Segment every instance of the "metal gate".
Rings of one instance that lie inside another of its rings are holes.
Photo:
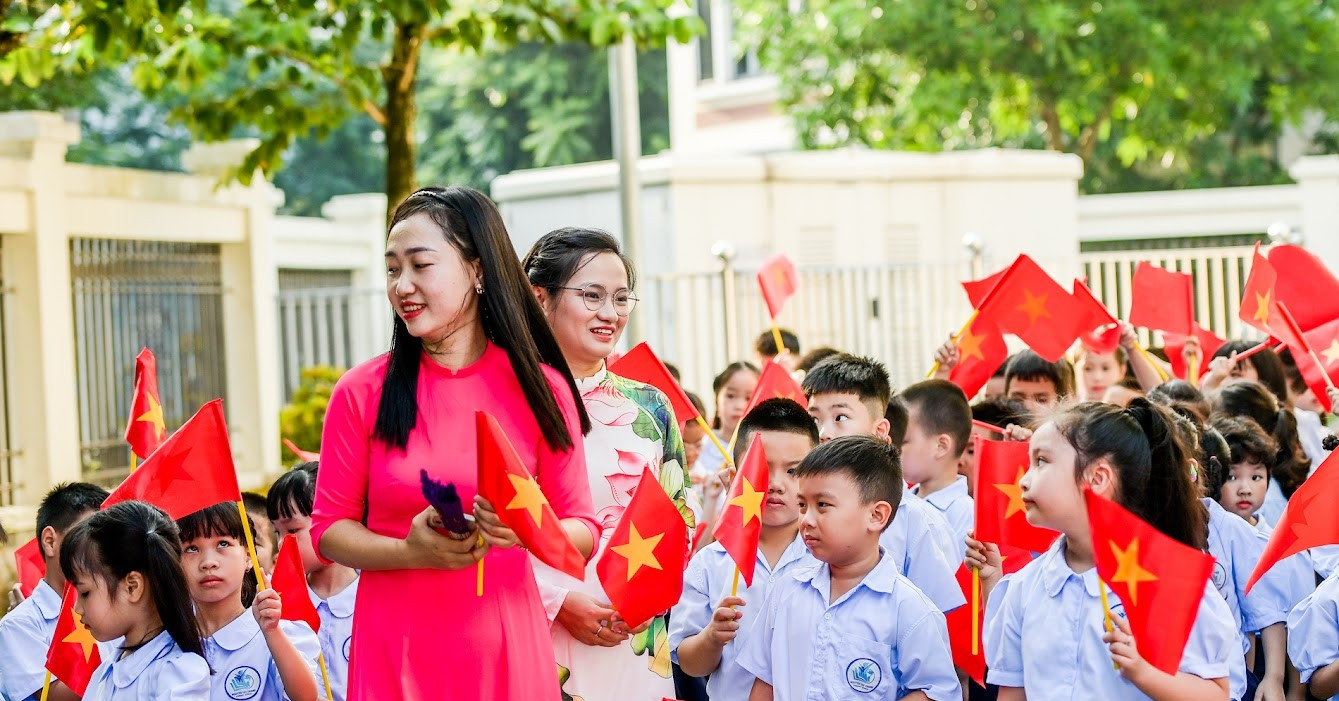
[[[326,365],[343,369],[362,359],[356,357],[353,349],[354,317],[366,295],[354,288],[352,271],[345,270],[315,270],[281,269],[278,273],[278,288],[277,311],[284,398],[289,399],[300,383],[302,369],[316,365]]]

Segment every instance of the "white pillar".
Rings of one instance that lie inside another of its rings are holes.
[[[1290,169],[1290,173],[1297,182],[1301,193],[1302,223],[1302,234],[1305,247],[1321,258],[1330,270],[1339,272],[1339,155],[1307,156],[1298,159]]]

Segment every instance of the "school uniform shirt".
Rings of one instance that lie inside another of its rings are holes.
[[[1279,571],[1272,571],[1260,579],[1253,588],[1249,597],[1245,593],[1246,584],[1268,541],[1268,537],[1238,516],[1227,512],[1215,499],[1201,498],[1208,511],[1208,551],[1216,559],[1211,582],[1226,601],[1240,632],[1243,653],[1250,648],[1249,634],[1257,632],[1270,625],[1285,621],[1289,608],[1286,577]]]
[[[41,692],[44,683],[46,659],[62,604],[62,597],[44,579],[39,581],[31,596],[0,620],[0,692],[4,698],[21,701]]]
[[[359,579],[355,578],[345,589],[327,599],[322,599],[313,591],[309,589],[309,596],[319,615],[321,626],[317,634],[321,650],[324,655],[333,701],[345,701],[351,648],[352,624]],[[324,682],[320,679],[318,670],[318,688],[322,696],[325,690]]]
[[[899,572],[931,599],[942,613],[946,613],[967,604],[954,575],[962,559],[952,545],[953,530],[938,510],[905,489],[891,524],[880,535],[880,546],[894,563]]]
[[[741,577],[738,595],[749,604],[739,609],[743,614],[735,639],[723,647],[719,667],[710,673],[707,685],[708,696],[713,699],[747,699],[755,677],[737,664],[737,658],[747,637],[753,619],[761,615],[767,595],[776,582],[795,569],[817,564],[799,534],[781,555],[773,569],[759,550],[752,585],[747,587]],[[735,563],[718,541],[706,547],[694,555],[684,575],[684,586],[680,601],[672,610],[669,619],[668,639],[672,662],[679,663],[678,649],[684,640],[704,630],[708,625],[720,601],[730,595],[734,579]]]
[[[966,476],[959,475],[952,484],[923,498],[925,502],[940,512],[952,530],[954,541],[954,549],[951,554],[959,563],[965,559],[965,539],[972,529],[974,521],[974,502],[968,491]],[[912,492],[919,496],[919,486]]]
[[[210,696],[211,701],[285,701],[289,698],[286,694],[276,665],[253,612],[249,608],[234,620],[204,640],[205,657],[214,673]],[[302,656],[315,680],[320,694],[325,694],[317,659],[321,645],[309,626],[302,622],[280,621],[280,628]]]
[[[987,682],[1024,689],[1029,701],[1068,701],[1072,699],[1132,700],[1149,698],[1113,668],[1109,647],[1102,639],[1105,623],[1095,567],[1081,574],[1072,571],[1065,559],[1065,540],[1062,536],[1049,550],[1017,572],[1004,577],[992,592],[987,603],[983,640],[988,665]],[[1238,645],[1238,631],[1222,597],[1207,583],[1178,671],[1208,679],[1229,678],[1232,658],[1236,659],[1244,675],[1245,666]],[[1108,589],[1108,600],[1115,615],[1125,616],[1123,603]],[[1241,692],[1236,690],[1231,698],[1238,699]]]
[[[1322,580],[1331,577],[1339,568],[1339,545],[1325,545],[1312,548],[1308,551],[1311,559],[1311,563],[1315,570]]]
[[[1324,581],[1289,613],[1287,624],[1289,630],[1288,649],[1289,657],[1299,672],[1302,683],[1308,683],[1315,672],[1339,659],[1339,577],[1331,576]],[[1339,701],[1339,695],[1331,697],[1332,701]]]
[[[841,701],[862,699],[896,699],[919,690],[935,701],[961,701],[962,693],[954,670],[945,619],[931,600],[897,571],[897,563],[884,551],[878,563],[859,584],[833,602],[831,598],[831,571],[826,563],[796,569],[773,585],[760,616],[755,620],[737,662],[752,675],[773,687],[775,701]]]
[[[1286,610],[1290,611],[1316,589],[1316,579],[1310,551],[1303,551],[1278,562],[1268,574],[1278,577],[1284,599]],[[1255,528],[1268,540],[1274,529],[1265,519],[1257,517]]]
[[[1293,412],[1297,420],[1299,441],[1310,463],[1308,477],[1313,473],[1330,453],[1323,448],[1323,439],[1329,433],[1316,412],[1294,407]]]
[[[1288,501],[1276,479],[1270,477],[1265,497],[1259,512],[1263,517],[1271,523],[1277,523],[1285,511]]]
[[[210,669],[204,658],[196,654],[182,651],[170,634],[164,631],[146,644],[121,658],[104,651],[103,663],[94,671],[83,701],[208,701],[210,697]]]

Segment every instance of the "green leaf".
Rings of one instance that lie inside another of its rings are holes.
[[[653,441],[661,441],[662,435],[652,416],[644,411],[639,410],[637,416],[632,425],[634,434],[642,438]]]

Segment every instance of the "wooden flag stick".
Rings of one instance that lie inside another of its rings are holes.
[[[482,597],[484,589],[484,560],[482,557],[478,562],[477,568],[476,589],[476,597]],[[482,546],[485,541],[481,533],[478,535],[477,546]]]
[[[137,468],[137,464],[138,462],[137,457],[133,451],[132,451],[130,455],[130,472],[134,472]]]
[[[1164,382],[1170,379],[1168,374],[1146,348],[1141,345],[1136,344],[1134,347],[1149,364]]]
[[[45,675],[44,682],[40,697],[40,701],[47,701],[49,695],[52,678],[51,670],[46,670]]]
[[[956,344],[963,334],[969,331],[972,324],[976,319],[979,313],[979,309],[974,309],[972,313],[962,327],[952,338],[953,343]],[[940,363],[935,361],[926,376],[926,379],[931,379],[940,368]]]
[[[776,346],[777,354],[778,356],[786,350],[785,348],[780,330],[773,319],[771,329],[771,333]]]
[[[726,465],[733,465],[733,461],[725,446],[720,441],[704,418],[699,414],[695,420],[705,432],[707,436],[713,443],[721,453],[724,458]]]
[[[246,512],[244,502],[240,501],[236,502],[241,519],[242,526],[249,554],[257,580],[258,590],[263,590],[269,587],[258,557],[253,533],[250,524],[249,518]]]
[[[976,427],[990,432],[1002,434],[1005,434],[1005,429],[995,425],[986,422],[973,419],[972,423]]]
[[[322,652],[318,652],[318,663],[321,671],[325,689],[326,691],[326,699],[334,700],[334,698],[331,689],[326,663]]]
[[[1248,349],[1237,354],[1235,360],[1239,362],[1256,354],[1272,347],[1269,339],[1267,338],[1266,340]]]
[[[1198,387],[1199,363],[1199,354],[1193,354],[1188,358],[1187,375],[1187,380],[1193,387]]]
[[[980,620],[979,615],[981,588],[979,569],[972,567],[972,600],[971,604],[972,632],[972,655],[979,655],[980,651]]]
[[[731,594],[732,597],[737,597],[738,593],[738,588],[740,577],[740,571],[738,567],[739,566],[735,566]]]
[[[1105,583],[1099,578],[1099,588],[1100,598],[1104,616],[1104,627],[1107,632],[1112,632],[1114,629],[1114,624],[1112,619],[1107,596]],[[1113,668],[1119,670],[1119,664],[1113,662]]]

